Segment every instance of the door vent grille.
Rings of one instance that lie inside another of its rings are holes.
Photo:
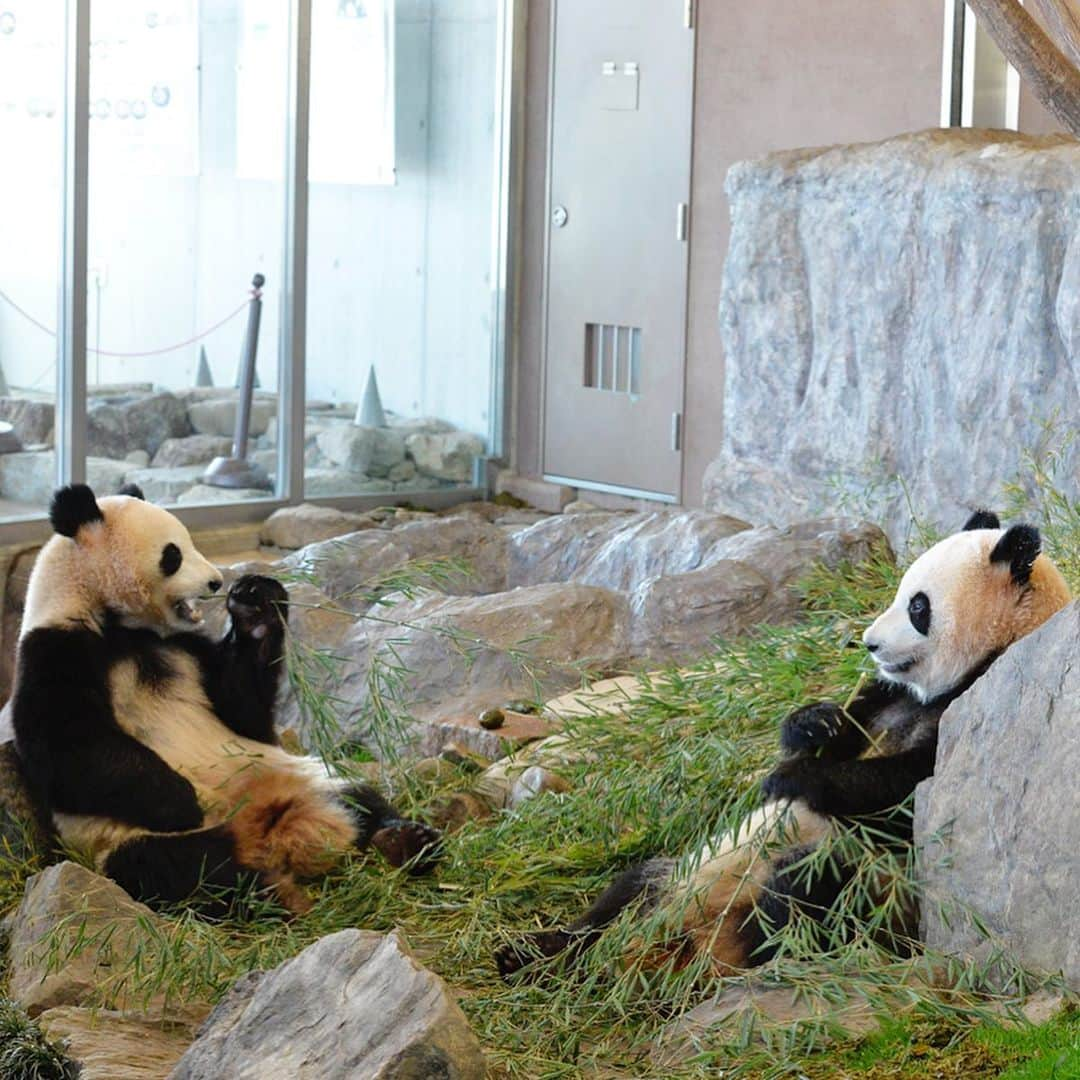
[[[641,341],[642,333],[641,328],[611,324],[588,323],[585,328],[583,385],[587,388],[628,394],[636,396],[640,394]]]

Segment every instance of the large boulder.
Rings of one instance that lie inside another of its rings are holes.
[[[135,1000],[130,981],[137,955],[146,972],[162,959],[159,951],[168,947],[167,924],[144,905],[135,901],[115,883],[71,862],[59,862],[30,878],[20,907],[8,923],[10,970],[9,993],[32,1016],[54,1007],[70,1005],[97,1005],[113,1007],[136,1004],[160,1018],[166,1011],[165,991]],[[183,1020],[199,1013],[199,1007],[192,1002],[174,1010]]]
[[[510,585],[571,581],[629,591],[650,578],[695,570],[709,562],[718,543],[749,527],[746,523],[723,515],[691,510],[679,512],[661,511],[633,514],[598,512],[553,516],[513,535],[510,547]]]
[[[56,488],[55,456],[52,451],[23,451],[0,455],[0,494],[5,498],[39,506],[43,509],[47,506]],[[98,495],[114,494],[124,481],[124,477],[131,467],[128,462],[89,456],[86,461],[87,481]]]
[[[52,401],[32,400],[20,397],[0,396],[0,420],[12,423],[14,432],[24,445],[52,445],[54,436],[55,414],[55,407]]]
[[[206,400],[196,400],[188,405],[187,414],[191,427],[197,434],[231,438],[235,431],[238,402],[236,392],[217,390],[217,397]],[[277,397],[256,396],[252,401],[249,419],[249,435],[253,437],[264,434],[277,411]]]
[[[194,434],[182,437],[166,439],[153,455],[152,464],[154,468],[173,468],[196,465],[206,465],[218,456],[227,456],[231,453],[232,437],[198,434]]]
[[[170,1075],[170,1080],[272,1080],[304,1076],[324,1080],[413,1080],[484,1080],[485,1066],[480,1047],[460,1009],[441,980],[419,965],[396,932],[388,936],[352,929],[327,936],[270,972],[255,972],[241,979],[209,1016],[197,1039]]]
[[[444,720],[540,692],[551,693],[577,685],[588,668],[608,668],[625,660],[629,652],[629,613],[626,595],[600,588],[570,584],[548,584],[477,597],[448,597],[433,593],[374,609],[374,615],[359,619],[340,649],[348,659],[338,693],[351,707],[344,721],[344,735],[367,740],[376,753],[384,751],[369,729],[376,705],[404,696],[397,704],[408,709],[408,724],[399,732],[382,731],[379,737],[422,757],[436,753],[455,735]]]
[[[374,477],[386,477],[394,467],[404,463],[406,455],[405,444],[406,436],[398,430],[345,423],[326,427],[317,437],[318,450],[333,464],[339,466],[346,472]]]
[[[465,483],[472,480],[475,460],[486,452],[483,440],[475,435],[459,431],[450,431],[440,434],[420,432],[408,435],[406,441],[408,452],[420,473],[442,480],[458,483]]]
[[[207,466],[198,464],[164,468],[153,467],[132,469],[125,475],[125,483],[134,483],[142,490],[146,499],[156,503],[174,502],[184,493],[200,482]]]
[[[345,511],[335,508],[304,503],[297,506],[284,507],[274,512],[264,524],[260,533],[260,543],[290,550],[296,550],[311,544],[330,540],[367,529],[378,528],[380,523],[370,515]]]
[[[115,1011],[69,1006],[57,1006],[41,1014],[36,1020],[50,1040],[64,1040],[66,1054],[80,1066],[79,1080],[164,1080],[193,1041],[197,1025],[181,1021],[168,1021]]]
[[[723,442],[705,481],[705,506],[759,523],[784,524],[834,506],[843,490],[862,497],[873,481],[902,476],[928,521],[952,528],[965,506],[985,505],[999,496],[1001,482],[1018,473],[1024,452],[1042,443],[1044,420],[1080,415],[1080,144],[1071,138],[954,129],[902,136],[882,143],[785,152],[734,166],[727,181],[733,221],[720,309],[725,365]],[[911,515],[902,491],[894,486],[879,491],[880,507],[874,513],[895,541],[905,536]],[[1080,448],[1074,442],[1059,475],[1075,479]]]
[[[87,453],[101,457],[124,458],[129,451],[141,449],[153,456],[167,439],[187,436],[191,431],[185,404],[170,392],[153,393],[130,397],[96,399],[90,403],[87,415]]]
[[[507,586],[507,538],[501,529],[474,516],[442,518],[429,517],[402,525],[390,531],[366,530],[308,546],[283,560],[286,567],[314,575],[320,587],[333,598],[360,602],[360,606],[366,606],[367,590],[390,572],[401,568],[411,560],[442,561],[445,573],[439,588],[448,593],[470,595],[500,591]],[[455,561],[462,572],[452,572]]]
[[[1075,900],[1080,875],[1080,802],[1074,796],[1080,761],[1080,607],[1076,601],[1034,633],[1010,648],[973,687],[944,713],[934,777],[918,787],[914,836],[921,849],[926,892],[922,915],[925,938],[931,948],[986,959],[1001,945],[1029,968],[1048,973],[1061,972],[1073,989],[1080,990],[1080,909]]]

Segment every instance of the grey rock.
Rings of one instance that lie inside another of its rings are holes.
[[[191,426],[197,434],[231,438],[235,431],[236,417],[238,404],[235,394],[231,397],[221,397],[194,401],[188,406],[187,413]],[[253,437],[264,434],[271,420],[276,414],[277,398],[255,397],[252,402],[249,424],[249,435]]]
[[[412,481],[416,478],[417,472],[415,463],[411,459],[406,459],[391,467],[387,474],[387,480],[396,485],[406,484]]]
[[[431,417],[419,418],[400,416],[386,411],[387,425],[408,435],[415,434],[445,434],[455,431],[454,425],[446,421]]]
[[[506,535],[498,527],[472,517],[435,518],[426,516],[420,520],[406,523],[388,532],[369,530],[308,546],[285,559],[283,565],[313,574],[326,593],[336,599],[348,596],[359,587],[369,587],[385,574],[416,560],[442,560],[446,570],[446,559],[462,563],[462,573],[452,573],[439,587],[447,593],[465,595],[498,592],[506,588],[507,574]]]
[[[1018,474],[1024,451],[1040,445],[1052,411],[1064,420],[1080,413],[1080,145],[1072,139],[952,129],[908,135],[878,144],[785,152],[734,166],[727,181],[733,221],[720,309],[726,369],[722,450],[705,477],[705,506],[756,522],[781,525],[834,508],[843,495],[862,499],[869,485],[900,475],[929,523],[954,529],[967,507],[996,502],[1002,482]],[[896,543],[907,535],[911,515],[902,491],[896,485],[881,489],[869,510]],[[1073,443],[1059,472],[1076,497],[1080,447]]]
[[[178,467],[133,469],[125,475],[125,482],[137,484],[142,490],[147,500],[157,503],[171,503],[177,501],[178,497],[189,490],[200,481],[205,471],[205,465],[188,465]]]
[[[195,1038],[196,1024],[177,1021],[165,1022],[136,1014],[68,1006],[60,1006],[46,1011],[36,1019],[50,1040],[65,1040],[67,1055],[81,1066],[78,1080],[164,1080]]]
[[[294,507],[286,507],[274,512],[263,525],[260,535],[260,543],[293,550],[367,529],[379,527],[379,523],[367,515],[339,510],[335,508],[304,503]]]
[[[171,438],[164,441],[153,456],[152,463],[155,468],[174,468],[193,465],[206,465],[218,456],[226,456],[230,454],[232,445],[231,437],[201,434],[196,434],[180,438]]]
[[[510,545],[510,585],[535,584],[547,581],[575,581],[614,589],[631,590],[654,576],[690,572],[716,559],[714,552],[722,541],[749,527],[744,522],[721,515],[694,510],[678,512],[663,511],[635,514],[600,512],[553,516],[513,535]]]
[[[55,414],[55,407],[52,401],[32,400],[20,397],[2,396],[0,400],[0,420],[11,422],[15,433],[24,444],[43,445],[52,445],[54,436]]]
[[[118,885],[71,862],[61,862],[36,874],[28,881],[22,902],[9,923],[10,995],[32,1015],[62,1005],[124,1006],[131,972],[129,966],[138,951],[148,971],[167,936],[166,924],[146,906],[136,902]],[[145,1004],[147,1012],[162,1015],[165,997],[160,993]]]
[[[55,458],[52,451],[25,451],[0,456],[0,492],[5,498],[46,507],[56,487]],[[87,481],[98,495],[114,494],[124,481],[124,477],[131,467],[127,462],[91,457],[87,461]]]
[[[254,973],[240,980],[210,1015],[196,1040],[170,1075],[170,1080],[274,1080],[299,1077],[339,1080],[418,1080],[430,1077],[445,1080],[484,1080],[485,1066],[480,1047],[461,1011],[441,980],[419,965],[396,932],[387,936],[353,929],[327,936],[269,973]]]
[[[128,463],[137,468],[147,468],[150,464],[150,456],[148,452],[144,450],[133,450],[125,455],[124,460]]]
[[[272,498],[272,492],[267,490],[242,488],[224,488],[198,483],[176,496],[176,502],[181,505],[211,504]]]
[[[624,662],[629,652],[629,611],[625,596],[607,589],[571,584],[547,584],[479,597],[449,597],[431,593],[375,609],[377,621],[361,616],[340,650],[347,659],[339,694],[352,707],[344,722],[344,736],[366,739],[372,735],[363,726],[375,693],[391,698],[400,684],[411,721],[398,733],[382,733],[382,737],[420,757],[436,755],[455,730],[441,723],[445,717],[464,714],[475,716],[484,708],[540,693],[551,694],[579,684],[585,670]],[[498,743],[498,732],[483,732],[490,742]],[[378,755],[389,748],[375,744],[370,748]]]
[[[347,472],[375,477],[386,477],[392,469],[405,461],[405,436],[397,430],[353,424],[329,426],[317,436],[318,448],[328,461],[343,468]]]
[[[87,415],[87,437],[88,453],[102,457],[123,459],[129,451],[141,449],[153,456],[166,439],[184,436],[190,433],[186,407],[181,400],[168,391],[143,395],[128,399],[123,397],[117,398],[94,399],[90,404]]]
[[[484,441],[476,435],[458,431],[451,431],[443,434],[417,433],[409,435],[406,440],[408,452],[420,472],[439,479],[460,483],[472,481],[475,460],[485,453]]]
[[[307,467],[305,471],[305,494],[310,497],[326,497],[342,495],[377,495],[388,494],[393,491],[393,485],[386,479],[373,480],[366,474],[357,474],[345,472],[338,468]]]
[[[986,960],[996,946],[1006,948],[1030,970],[1062,974],[1072,989],[1080,989],[1080,908],[1076,903],[1076,884],[1080,879],[1080,804],[1073,796],[1080,763],[1080,605],[1077,601],[1012,647],[942,717],[935,775],[917,788],[914,838],[920,848],[926,895],[922,913],[923,932],[930,948]],[[994,937],[989,942],[975,927],[980,921]]]
[[[779,607],[784,617],[792,605],[786,596],[780,597],[770,581],[751,566],[735,560],[721,560],[705,568],[687,573],[653,578],[638,588],[631,597],[635,654],[660,659],[703,651],[713,639],[734,637],[765,620]]]

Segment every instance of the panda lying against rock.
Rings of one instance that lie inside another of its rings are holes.
[[[652,961],[681,963],[706,955],[719,975],[758,965],[776,953],[775,936],[796,912],[821,921],[838,898],[850,875],[842,867],[814,876],[805,872],[807,858],[834,830],[838,821],[869,818],[901,839],[910,839],[910,816],[887,813],[903,803],[934,769],[939,720],[948,705],[972,685],[1008,646],[1037,628],[1070,601],[1069,589],[1058,570],[1042,553],[1038,530],[1022,524],[1002,531],[997,516],[980,511],[956,534],[941,541],[917,559],[903,577],[893,604],[868,629],[863,637],[879,676],[845,708],[829,702],[807,705],[785,718],[780,737],[785,756],[762,783],[763,805],[731,835],[684,860],[657,858],[622,872],[586,913],[564,928],[530,934],[500,949],[495,960],[505,978],[538,959],[582,952],[630,904],[643,915],[661,908],[671,914],[672,936],[649,951]]]
[[[326,873],[352,849],[372,845],[396,865],[427,871],[439,854],[439,833],[421,823],[406,820],[372,788],[334,777],[319,760],[291,755],[276,744],[274,711],[283,665],[288,596],[281,584],[268,577],[245,575],[230,588],[226,602],[232,625],[219,643],[200,633],[198,601],[222,588],[222,574],[197,551],[181,521],[165,510],[144,501],[140,491],[97,499],[85,484],[58,490],[49,512],[56,535],[43,547],[31,574],[17,653],[13,716],[17,749],[33,791],[53,820],[63,843],[85,855],[136,898],[159,905],[191,900],[211,914],[229,910],[240,888],[266,887],[289,909],[302,912],[309,902],[300,882]]]

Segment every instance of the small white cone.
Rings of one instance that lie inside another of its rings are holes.
[[[369,373],[363,396],[354,419],[354,423],[361,426],[374,427],[386,427],[387,423],[378,388],[374,365],[369,368]]]
[[[214,383],[205,347],[200,347],[199,360],[196,379],[196,387],[213,387]]]
[[[242,358],[238,368],[233,388],[240,389],[243,370],[243,361]],[[253,383],[253,389],[260,389],[260,380],[258,374],[257,368],[255,369]]]

